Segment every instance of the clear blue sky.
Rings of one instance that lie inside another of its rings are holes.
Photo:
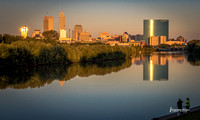
[[[38,29],[43,30],[43,16],[49,15],[54,17],[54,29],[58,31],[58,17],[62,8],[66,18],[66,29],[73,29],[74,24],[82,24],[85,30],[89,31],[93,37],[98,37],[100,32],[104,32],[105,31],[111,33],[111,35],[116,34],[122,34],[123,32],[127,32],[130,34],[143,34],[143,20],[152,18],[157,19],[169,19],[170,23],[170,38],[175,38],[181,35],[189,40],[194,39],[200,39],[200,0],[122,0],[58,0],[0,0],[0,34],[7,33],[12,34],[19,35],[19,28],[24,25],[27,25],[30,29],[29,34],[30,36],[33,30]]]

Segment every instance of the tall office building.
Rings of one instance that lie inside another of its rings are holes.
[[[82,25],[75,25],[74,27],[73,36],[73,40],[79,40],[80,34],[83,30]]]
[[[66,30],[65,25],[65,17],[63,12],[61,12],[59,16],[59,33],[60,31],[61,30]]]
[[[145,42],[148,46],[149,44],[148,39],[150,38],[148,37],[157,36],[166,36],[166,40],[168,40],[169,36],[169,20],[161,20],[163,19],[157,20],[151,19],[149,20],[144,20],[143,28],[144,26],[143,30]]]
[[[43,19],[43,32],[51,30],[53,30],[53,16],[45,16]]]

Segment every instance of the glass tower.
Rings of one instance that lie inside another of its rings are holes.
[[[145,42],[148,46],[149,42],[148,44],[148,38],[154,36],[166,36],[166,40],[168,40],[169,34],[169,20],[160,20],[162,19],[158,20],[151,19],[149,20],[144,20],[143,29],[143,31]]]

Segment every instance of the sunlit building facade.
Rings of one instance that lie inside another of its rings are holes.
[[[122,36],[122,42],[124,43],[128,43],[130,41],[129,34],[126,32],[124,32]]]
[[[53,30],[53,16],[45,16],[43,19],[43,30],[44,32],[47,31]]]
[[[59,33],[60,31],[61,30],[66,30],[65,25],[65,17],[63,12],[61,12],[59,16]]]
[[[82,25],[75,25],[74,27],[73,36],[73,40],[79,40],[80,36],[80,34],[83,30]]]
[[[80,33],[80,39],[79,37],[80,40],[85,42],[89,41],[93,41],[92,40],[90,36],[90,33],[86,31]]]
[[[156,36],[166,36],[166,40],[168,40],[169,36],[169,20],[157,20],[152,19],[148,20],[144,20],[143,27],[144,27],[143,30],[145,42],[148,46],[149,44],[149,40],[148,42],[149,37]]]
[[[107,40],[111,38],[109,33],[107,32],[101,32],[100,35],[100,39],[103,40]]]
[[[155,46],[163,44],[166,44],[166,36],[152,36],[148,38],[148,45]]]

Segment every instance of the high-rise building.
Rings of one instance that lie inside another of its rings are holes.
[[[23,27],[22,26],[20,30],[21,32],[21,36],[26,39],[27,38],[28,28],[29,27],[24,26]]]
[[[144,26],[143,30],[145,42],[146,44],[150,44],[148,42],[149,37],[156,36],[166,36],[167,41],[169,37],[169,20],[160,20],[162,19],[158,20],[151,19],[149,20],[144,20],[143,28]]]
[[[66,30],[65,25],[65,17],[63,12],[61,12],[59,16],[59,33],[60,31],[61,30]]]
[[[53,16],[45,16],[43,19],[43,32],[51,30],[53,30]]]
[[[83,30],[82,25],[75,25],[74,27],[73,36],[73,40],[79,40],[80,34]]]

